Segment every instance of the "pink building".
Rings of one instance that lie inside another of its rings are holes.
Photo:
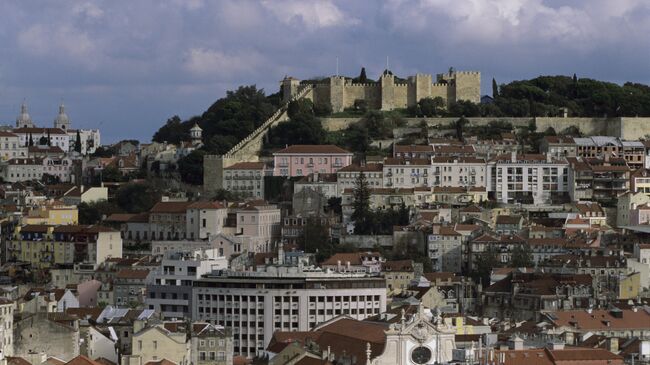
[[[314,173],[335,173],[340,169],[351,164],[353,153],[334,145],[293,145],[274,153],[274,176],[305,176]]]

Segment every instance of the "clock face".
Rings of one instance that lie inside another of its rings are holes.
[[[419,364],[426,364],[431,360],[432,354],[430,349],[426,347],[422,346],[421,346],[414,349],[411,354],[411,358],[414,363]]]

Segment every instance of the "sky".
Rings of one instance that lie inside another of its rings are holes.
[[[391,71],[403,77],[417,72],[435,74],[449,69],[482,71],[482,93],[490,93],[492,77],[500,83],[542,75],[571,74],[619,83],[630,81],[650,84],[650,0],[388,0],[384,1],[276,0],[269,1],[225,0],[1,0],[0,5],[0,124],[13,124],[24,99],[35,124],[50,127],[62,101],[74,128],[101,128],[103,144],[129,138],[149,141],[154,132],[171,116],[178,115],[184,119],[200,114],[227,91],[242,85],[255,84],[270,93],[278,91],[280,80],[286,75],[302,78],[335,75],[337,57],[341,74],[357,76],[362,66],[366,66],[368,77],[376,78],[386,66],[387,56]]]

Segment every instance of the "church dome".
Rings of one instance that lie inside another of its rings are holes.
[[[19,115],[16,120],[17,127],[18,126],[29,125],[33,124],[30,116],[27,111],[27,107],[25,103],[24,102],[21,106],[21,111]]]
[[[70,123],[69,118],[65,112],[65,108],[63,104],[62,103],[59,107],[59,113],[55,119],[54,122],[54,127],[57,128],[68,129]]]

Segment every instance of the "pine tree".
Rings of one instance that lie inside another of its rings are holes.
[[[366,83],[367,81],[367,79],[365,67],[362,67],[359,77],[359,83]]]
[[[370,209],[370,191],[368,182],[364,173],[360,172],[355,182],[355,186],[353,192],[353,212],[350,219],[355,222],[355,233],[360,234],[365,234],[372,228],[369,223],[369,219],[371,214]]]
[[[496,99],[499,95],[499,91],[497,83],[495,79],[493,77],[492,82],[492,97]]]
[[[81,149],[82,147],[80,134],[79,130],[77,130],[76,139],[74,146],[74,151],[81,153]]]

